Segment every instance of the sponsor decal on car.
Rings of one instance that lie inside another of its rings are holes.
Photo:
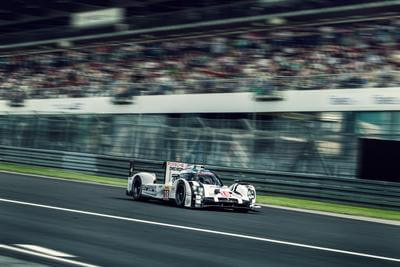
[[[224,197],[229,198],[231,194],[229,191],[222,191],[221,190],[220,195]]]
[[[169,200],[170,186],[168,185],[167,184],[164,188],[163,200]]]

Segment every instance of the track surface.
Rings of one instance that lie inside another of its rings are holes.
[[[295,266],[400,266],[400,262],[391,261],[319,250],[234,237],[121,220],[4,202],[0,202],[0,245],[25,244],[33,244],[75,255],[79,261],[102,266]],[[222,211],[181,209],[157,202],[136,202],[125,196],[124,189],[11,174],[0,173],[0,198],[137,219],[226,232],[322,247],[394,258],[400,258],[400,227],[319,215],[263,207],[260,212],[246,214]],[[0,255],[52,266],[65,266],[58,263],[0,249]]]

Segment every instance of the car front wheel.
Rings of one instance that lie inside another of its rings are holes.
[[[185,200],[186,196],[186,191],[184,183],[180,182],[182,183],[179,183],[176,190],[175,201],[177,206],[180,207],[184,207]]]
[[[142,198],[142,183],[140,178],[138,177],[136,177],[133,182],[132,189],[132,196],[134,200],[141,200]]]

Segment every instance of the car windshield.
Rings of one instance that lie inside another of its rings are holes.
[[[181,174],[181,177],[189,181],[197,181],[203,184],[216,185],[222,186],[222,183],[220,179],[214,173],[210,172],[201,172],[199,173],[187,173]]]

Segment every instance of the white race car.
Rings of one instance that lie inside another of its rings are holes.
[[[134,162],[131,162],[130,166],[128,182],[126,194],[133,197],[134,200],[149,199],[156,199],[175,202],[178,207],[200,208],[209,207],[217,207],[226,209],[249,210],[253,210],[260,207],[256,205],[256,191],[253,185],[237,181],[229,187],[224,185],[215,173],[206,169],[201,165],[195,165],[177,162],[164,162],[165,172],[164,182],[161,184],[156,183],[156,177],[155,173],[142,172],[134,173]]]

